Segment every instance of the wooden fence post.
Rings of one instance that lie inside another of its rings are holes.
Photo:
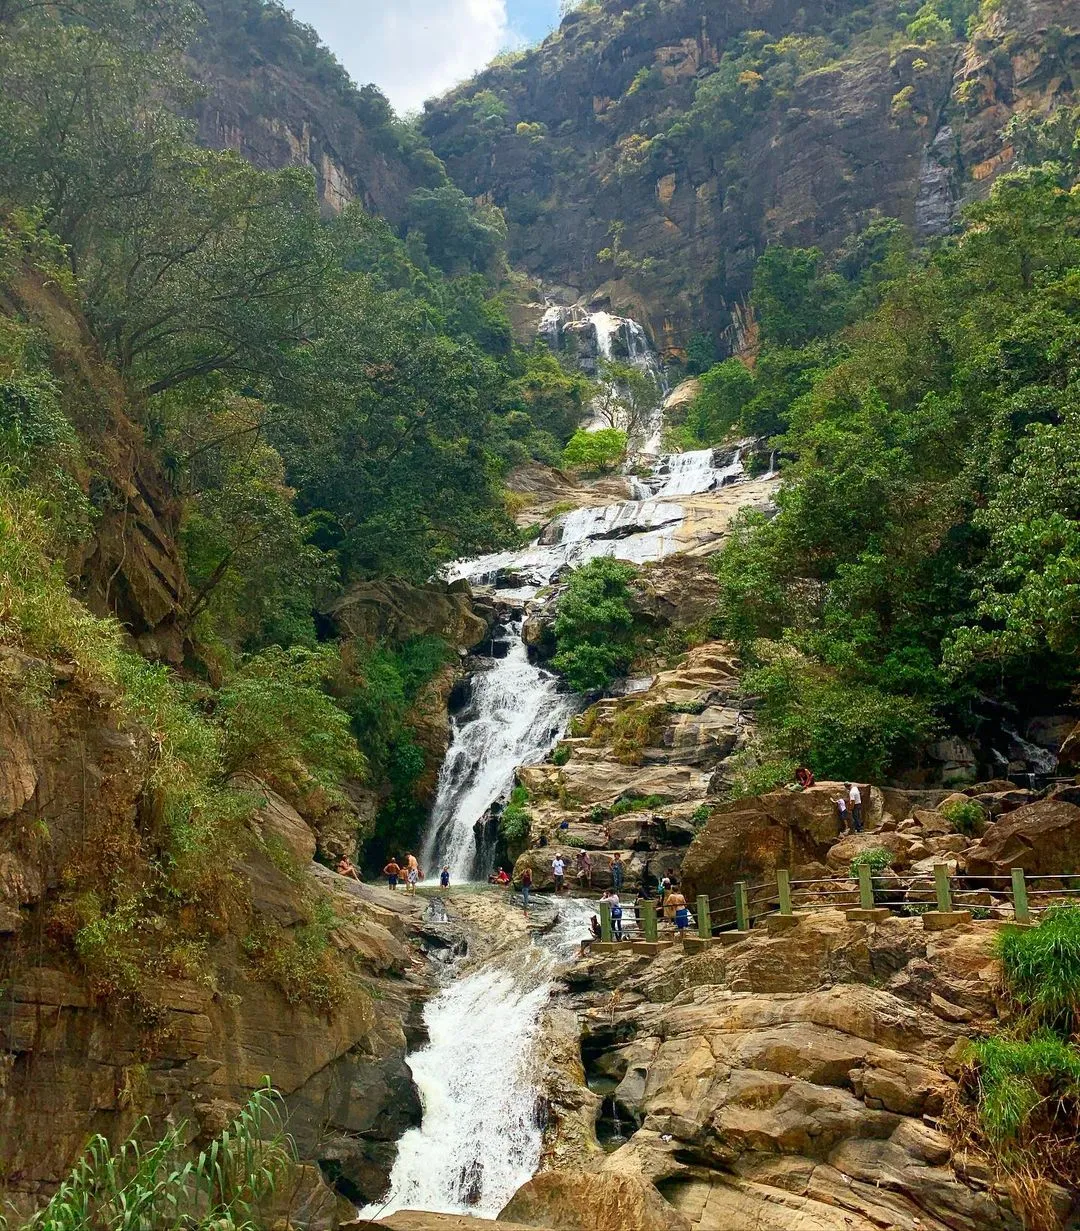
[[[737,882],[734,887],[736,922],[737,930],[741,932],[749,931],[749,915],[747,886],[745,882]]]
[[[712,933],[709,899],[707,895],[698,895],[697,900],[697,914],[698,936],[704,939],[711,939]]]
[[[779,899],[779,913],[787,916],[793,915],[790,881],[790,873],[788,869],[777,869],[776,873]]]
[[[946,914],[952,912],[952,905],[949,875],[947,865],[938,862],[934,867],[935,887],[938,913]]]
[[[858,876],[860,900],[860,907],[864,910],[874,910],[874,901],[871,868],[865,863],[859,865],[857,870]]]
[[[646,941],[655,943],[658,939],[658,932],[656,906],[654,901],[643,902],[641,907],[642,921],[642,930]]]
[[[1027,893],[1024,868],[1019,867],[1011,868],[1012,893],[1014,908],[1014,916],[1017,923],[1027,924],[1031,922],[1031,918]]]
[[[601,933],[601,941],[604,943],[611,943],[613,939],[611,908],[610,904],[602,901],[599,905]]]

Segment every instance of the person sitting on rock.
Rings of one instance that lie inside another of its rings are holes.
[[[509,886],[511,882],[511,878],[510,877],[504,868],[500,867],[495,877],[495,882],[498,886],[503,887]]]
[[[360,878],[355,867],[347,856],[343,856],[339,862],[337,868],[337,872],[341,875],[346,876],[359,881]]]
[[[815,785],[815,777],[812,771],[806,766],[799,766],[795,772],[795,780],[801,790],[805,790]]]

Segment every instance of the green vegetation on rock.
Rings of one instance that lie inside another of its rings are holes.
[[[628,582],[638,574],[634,566],[606,557],[591,561],[572,573],[565,592],[558,601],[554,630],[556,649],[552,662],[577,692],[602,688],[628,669],[633,656],[634,617],[630,609]]]

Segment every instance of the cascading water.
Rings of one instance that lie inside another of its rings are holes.
[[[494,1216],[539,1166],[541,1142],[534,1069],[536,1036],[558,971],[587,933],[591,902],[563,901],[560,922],[548,936],[505,952],[451,982],[429,1002],[424,1015],[430,1042],[408,1060],[423,1103],[422,1125],[402,1137],[385,1204],[362,1212],[372,1218],[407,1208]],[[524,603],[568,568],[605,555],[643,564],[667,555],[687,511],[669,498],[705,492],[743,478],[741,449],[673,454],[657,458],[650,477],[630,481],[633,499],[605,506],[577,509],[552,520],[531,546],[459,563],[450,576],[493,587],[496,595],[519,612],[510,622],[512,641],[508,654],[473,673],[471,704],[452,721],[452,736],[422,853],[423,866],[433,878],[448,863],[454,884],[478,874],[474,825],[510,790],[517,766],[540,761],[559,738],[578,703],[551,674],[530,663],[521,634]],[[562,349],[564,337],[585,334],[584,355],[624,358],[653,372],[662,392],[663,375],[639,325],[607,314],[553,307],[546,313],[539,332],[553,349]],[[642,452],[657,452],[662,411],[659,403]]]
[[[495,959],[446,986],[427,1006],[424,1016],[429,1042],[407,1060],[423,1104],[422,1125],[402,1136],[386,1201],[361,1212],[362,1216],[383,1217],[404,1208],[494,1217],[518,1187],[534,1175],[540,1160],[542,1132],[538,1117],[532,1053],[543,1010],[551,996],[554,978],[588,932],[589,903],[565,900],[553,932],[534,941],[525,952],[516,949],[512,965]]]
[[[511,626],[513,637],[508,655],[473,675],[473,700],[464,713],[453,720],[451,743],[440,773],[435,801],[420,864],[432,878],[444,864],[449,866],[454,882],[471,880],[478,872],[484,877],[489,869],[477,868],[474,826],[497,800],[507,793],[517,766],[541,760],[560,737],[577,705],[575,696],[559,691],[558,678],[529,664],[519,622]]]

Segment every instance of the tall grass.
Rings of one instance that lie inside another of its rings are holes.
[[[1046,911],[1037,927],[1032,929],[1006,929],[998,939],[998,955],[1002,964],[1003,979],[1012,997],[1030,1018],[1033,1025],[1057,1031],[1068,1037],[1076,1034],[1080,1019],[1080,907],[1062,906]]]
[[[210,1231],[254,1231],[269,1224],[268,1206],[295,1154],[284,1132],[280,1097],[268,1084],[253,1094],[234,1121],[198,1156],[184,1158],[185,1124],[172,1128],[159,1140],[146,1146],[132,1137],[114,1152],[103,1136],[93,1137],[82,1158],[48,1204],[22,1226],[22,1231]]]

